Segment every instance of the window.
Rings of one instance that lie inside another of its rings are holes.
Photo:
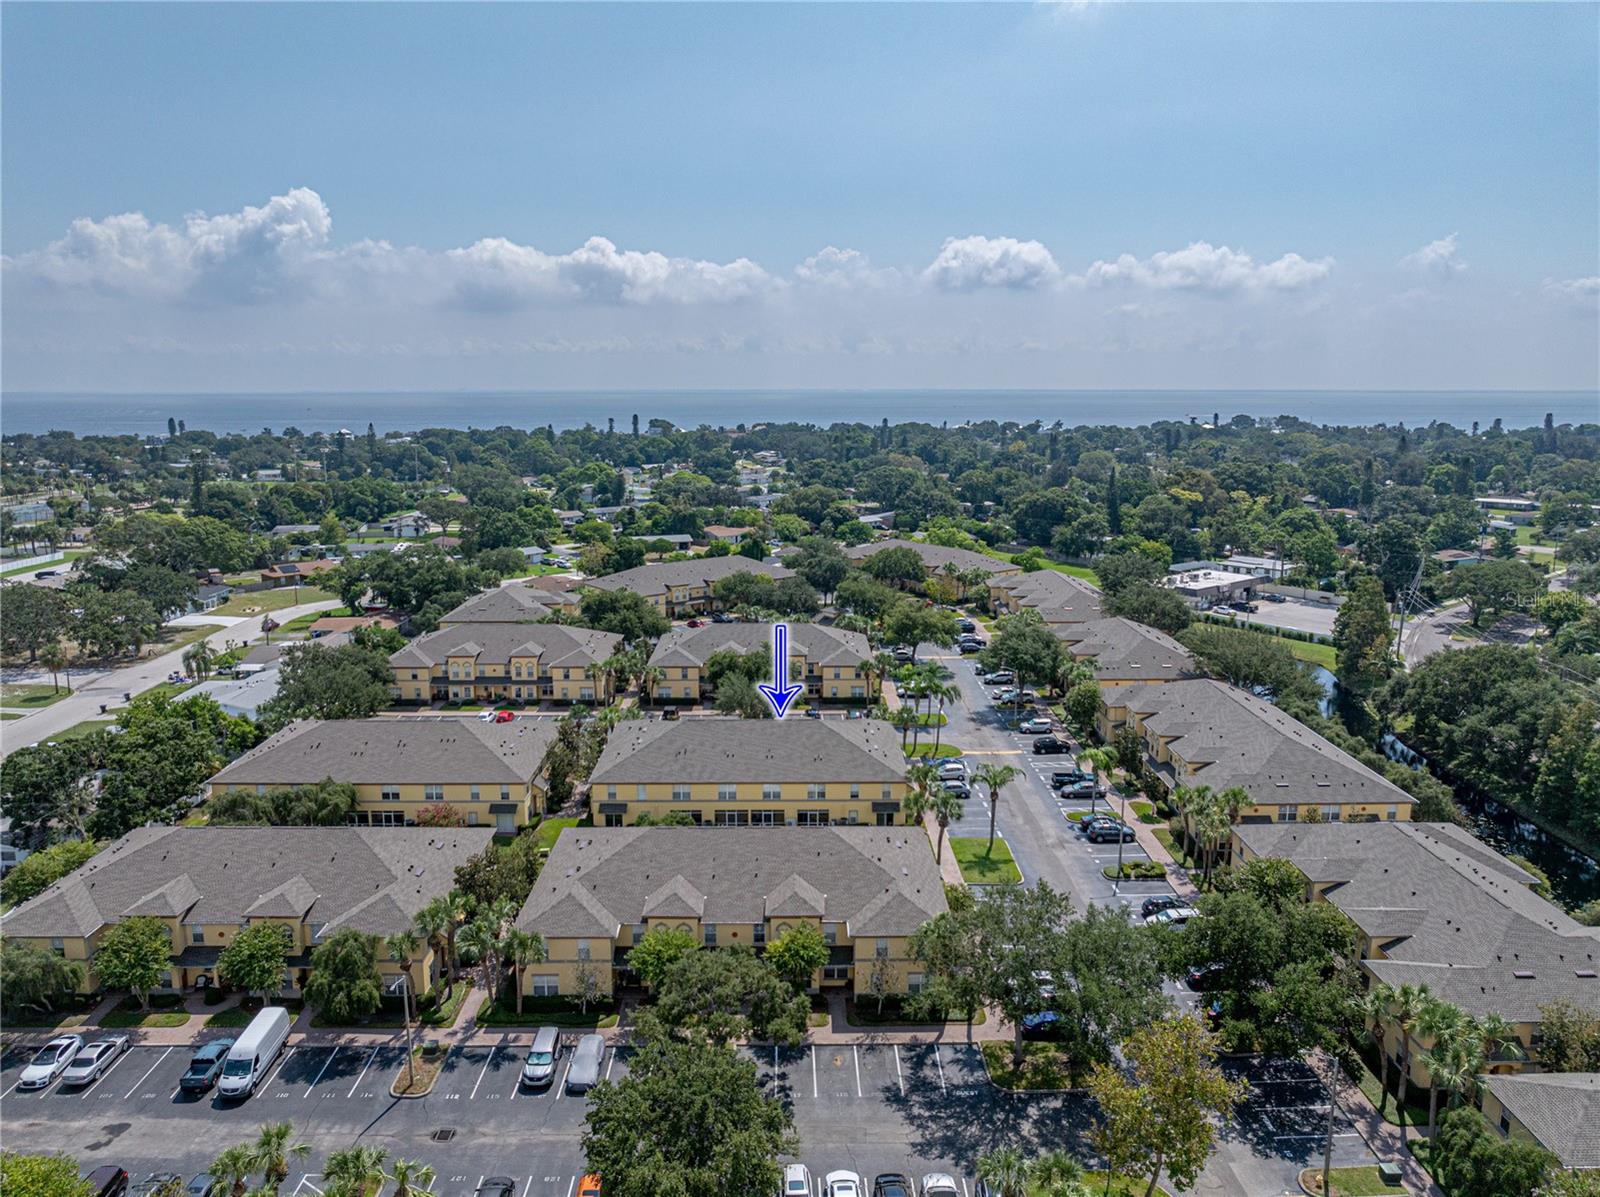
[[[52,937],[50,942],[51,950],[58,954],[64,954],[64,939],[61,937]]]
[[[865,698],[865,687],[861,685],[852,685],[850,688],[850,697],[856,699]]]
[[[675,782],[672,787],[672,800],[676,802],[685,802],[690,800],[690,788],[687,783]]]
[[[467,826],[474,827],[479,825],[479,812],[476,810],[469,810],[467,814]]]
[[[823,926],[823,934],[826,945],[832,946],[836,944],[837,940],[837,929],[838,925],[835,923],[825,923]]]
[[[205,941],[205,935],[203,926],[197,924],[190,927],[190,942],[193,944],[203,944]]]
[[[689,680],[690,676],[690,671],[688,667],[680,667],[679,680]]]
[[[606,786],[606,797],[608,801],[616,802],[617,796],[616,787],[614,784]]]
[[[321,942],[326,923],[311,923],[309,926],[310,940],[313,944]]]
[[[807,796],[808,800],[817,801],[825,801],[827,798],[827,788],[825,783],[809,783],[807,791]]]
[[[375,825],[384,826],[404,826],[404,812],[396,811],[383,811],[374,813]]]
[[[479,786],[475,784],[470,787],[470,801],[475,802],[481,801]]]
[[[730,784],[718,784],[717,797],[719,801],[731,802],[737,799],[737,789],[736,785]]]
[[[646,785],[640,782],[636,787],[635,800],[642,802],[647,801],[648,798]]]
[[[642,924],[638,925],[634,925],[631,930],[631,942],[636,945],[642,941],[646,933],[646,927]]]
[[[733,810],[717,810],[714,814],[714,826],[749,826],[749,815],[747,811]]]
[[[922,991],[925,985],[925,974],[921,973],[909,973],[907,976],[907,988],[908,994],[914,995]]]
[[[615,812],[608,812],[603,816],[604,820],[603,825],[607,827],[620,827],[624,825],[624,819],[622,814]]]
[[[398,786],[390,785],[384,785],[380,791],[380,800],[387,802],[396,802],[400,800],[401,796],[400,791]]]
[[[558,978],[553,975],[533,975],[530,980],[529,991],[533,996],[555,996],[559,994]]]
[[[773,810],[756,810],[748,813],[751,826],[778,826],[780,821],[779,816],[780,812]]]
[[[765,945],[766,941],[766,928],[764,923],[759,923],[753,926],[752,941],[754,945],[759,946]]]
[[[430,802],[440,802],[444,801],[444,787],[440,784],[428,784],[424,786],[424,800]]]
[[[1283,823],[1290,823],[1297,822],[1298,818],[1298,808],[1293,805],[1278,805],[1278,822]]]
[[[858,820],[858,811],[852,810],[847,813],[847,823],[851,825],[857,824]]]
[[[1335,804],[1325,804],[1322,808],[1322,813],[1323,817],[1326,822],[1339,822],[1341,818],[1342,808]]]
[[[717,945],[717,930],[715,924],[705,924],[703,931],[704,946],[713,947]]]
[[[762,788],[762,797],[763,801],[779,801],[781,798],[781,787],[776,784],[764,784]]]
[[[828,812],[824,810],[799,810],[797,814],[797,824],[801,826],[827,826],[829,822]]]
[[[508,801],[511,797],[510,786],[507,784],[502,784],[500,788],[500,797],[502,801]]]
[[[879,959],[887,958],[889,954],[889,942],[887,938],[880,938],[875,939],[875,954]]]
[[[832,680],[841,680],[842,674],[842,670],[838,667],[833,667]]]
[[[890,827],[895,825],[895,817],[894,812],[880,811],[875,813],[875,825],[882,827]]]
[[[1397,806],[1390,805],[1386,811],[1386,821],[1397,821],[1398,815],[1398,810]]]
[[[891,788],[888,784],[881,786],[880,796],[881,800],[886,801],[892,800],[892,795]]]
[[[849,980],[851,972],[850,965],[826,965],[823,969],[823,981],[844,981]]]
[[[855,801],[860,800],[860,784],[852,783],[849,788],[849,794],[850,800]]]
[[[1500,1129],[1503,1134],[1509,1135],[1511,1127],[1510,1117],[1506,1112],[1502,1111],[1499,1121],[1499,1125]]]
[[[578,939],[576,947],[576,959],[583,961],[587,961],[591,959],[591,942],[587,939]]]

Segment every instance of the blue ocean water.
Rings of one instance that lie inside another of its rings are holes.
[[[169,417],[219,434],[294,427],[304,431],[364,430],[370,421],[379,433],[435,427],[604,427],[609,417],[624,431],[633,417],[666,419],[681,427],[727,427],[769,421],[892,423],[911,421],[954,424],[991,419],[1082,425],[1139,425],[1162,419],[1178,420],[1291,415],[1317,423],[1353,425],[1403,422],[1410,427],[1440,420],[1464,428],[1501,419],[1506,427],[1532,426],[1551,412],[1557,423],[1600,422],[1600,391],[1459,392],[1419,391],[1021,390],[744,390],[666,391],[588,391],[339,393],[93,394],[11,392],[0,394],[0,433],[165,433]]]

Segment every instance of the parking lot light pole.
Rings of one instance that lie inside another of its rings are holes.
[[[403,1014],[406,1042],[407,1082],[408,1090],[414,1087],[414,1064],[413,1035],[411,1013],[411,987],[409,973],[402,973],[391,986],[391,992],[398,990],[403,998]]]

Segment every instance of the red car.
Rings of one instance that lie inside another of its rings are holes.
[[[498,724],[511,722],[515,720],[516,714],[509,710],[500,710],[496,712],[494,721]]]
[[[687,621],[687,626],[690,628],[700,628],[705,626],[704,621],[696,618],[693,618]]]

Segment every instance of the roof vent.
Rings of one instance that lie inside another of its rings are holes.
[[[1513,976],[1518,979],[1533,979],[1535,975],[1534,971],[1529,969],[1518,969],[1513,971]]]

